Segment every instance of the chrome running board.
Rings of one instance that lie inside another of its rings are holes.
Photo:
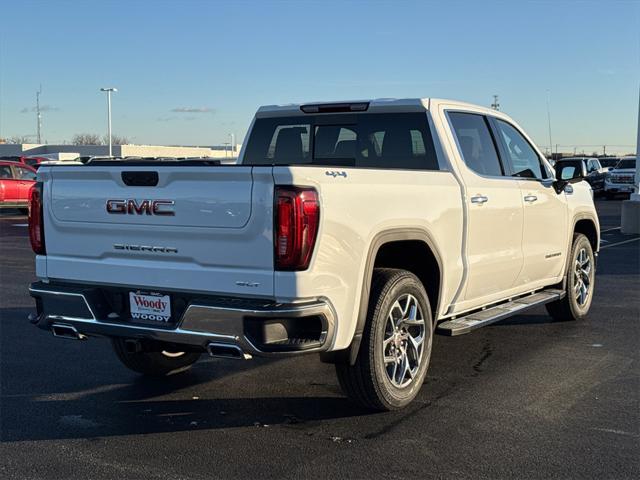
[[[482,310],[472,312],[463,316],[446,320],[438,325],[436,332],[443,335],[456,336],[468,333],[474,330],[494,323],[522,312],[530,308],[560,299],[564,296],[565,291],[557,289],[547,289],[510,300]]]

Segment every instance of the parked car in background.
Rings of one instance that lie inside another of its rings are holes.
[[[574,162],[577,160],[582,162],[584,166],[584,172],[587,174],[585,178],[590,185],[594,193],[594,194],[604,192],[604,184],[608,169],[603,167],[599,161],[599,159],[594,157],[572,157],[566,158],[559,159],[556,163],[556,167],[564,162],[570,161]]]
[[[20,156],[0,156],[0,161],[4,162],[5,161],[9,161],[13,162],[24,163],[23,161],[24,157]]]
[[[619,193],[632,193],[634,189],[634,183],[636,168],[636,157],[623,157],[613,169],[609,171],[608,175],[606,177],[604,187],[604,193],[609,199]]]
[[[0,208],[18,208],[25,213],[28,211],[28,204],[31,187],[35,184],[36,170],[26,165],[22,165],[17,162],[9,161],[0,161]]]
[[[23,157],[23,163],[24,163],[36,169],[40,167],[42,163],[47,162],[67,161],[71,161],[75,160],[79,158],[79,154],[74,152],[59,152],[61,153],[56,153],[36,155],[27,157]]]
[[[31,156],[29,157],[23,157],[23,163],[35,169],[38,169],[41,163],[48,160],[47,158],[39,156]]]

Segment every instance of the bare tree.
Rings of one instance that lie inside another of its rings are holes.
[[[126,145],[130,143],[130,141],[127,137],[118,135],[112,134],[112,145]],[[107,136],[104,136],[103,139],[104,144],[108,144],[109,140]]]
[[[90,133],[82,133],[76,134],[72,137],[71,143],[75,145],[102,145],[104,144],[101,137],[99,135]]]
[[[6,141],[9,144],[19,144],[32,143],[31,139],[34,135],[16,135],[7,138]]]

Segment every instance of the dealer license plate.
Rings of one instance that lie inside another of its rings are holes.
[[[131,318],[135,320],[151,320],[166,323],[170,321],[171,315],[171,307],[169,295],[165,295],[149,293],[133,292],[129,292],[130,302],[130,310]]]

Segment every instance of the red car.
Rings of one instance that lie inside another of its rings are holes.
[[[50,158],[38,156],[31,156],[27,157],[21,157],[21,162],[37,170],[42,162],[47,161],[51,161],[52,159]]]
[[[36,170],[29,166],[17,162],[5,161],[0,161],[0,208],[18,208],[23,211],[28,211],[29,194],[31,187],[35,184]]]

